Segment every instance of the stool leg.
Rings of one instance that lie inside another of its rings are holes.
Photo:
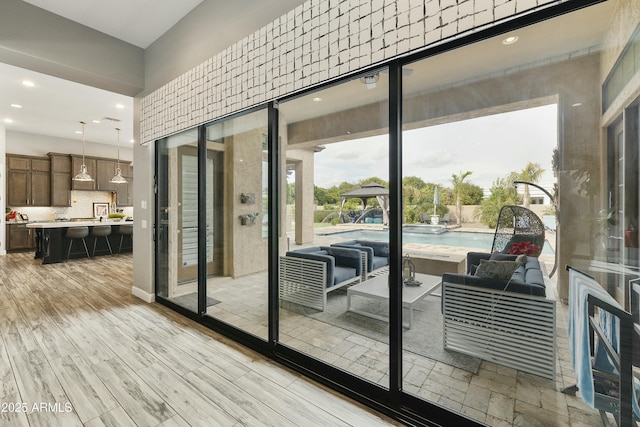
[[[124,236],[122,233],[121,236],[119,245],[118,254],[118,256],[121,252],[122,245],[123,243]]]
[[[95,258],[96,246],[98,238],[99,237],[94,237],[94,243],[93,248],[92,257]]]
[[[73,242],[73,239],[68,239],[70,240],[68,248],[67,255],[65,261],[66,262],[67,262],[70,256],[70,254]]]
[[[85,238],[83,236],[82,240],[84,247],[87,257],[88,258],[90,258],[89,252],[86,244]]]
[[[110,254],[113,255],[113,253],[108,236],[104,236],[109,250]],[[95,253],[94,251],[94,255],[95,257]]]

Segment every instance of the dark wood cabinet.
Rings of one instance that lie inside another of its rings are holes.
[[[7,244],[7,251],[11,251],[34,250],[36,246],[35,241],[35,230],[26,227],[26,224],[6,224]]]
[[[92,158],[84,157],[84,163],[87,168],[87,172],[93,179],[93,181],[76,181],[72,179],[79,173],[81,169],[81,165],[83,164],[83,156],[72,156],[71,187],[72,190],[96,190],[96,159]]]
[[[7,155],[6,159],[7,161],[7,205],[12,207],[29,206],[50,206],[51,201],[50,186],[50,160],[47,158],[41,158],[25,156]]]
[[[114,184],[116,188],[116,202],[117,206],[121,207],[126,206],[133,206],[133,167],[129,164],[123,164],[121,161],[120,166],[122,172],[122,176],[126,179],[127,183],[121,184]]]
[[[71,175],[72,171],[71,160],[71,155],[65,154],[49,153],[51,164],[51,206],[71,206]]]
[[[115,174],[116,165],[116,161],[99,159],[95,162],[97,163],[96,182],[96,190],[103,191],[116,191],[117,185],[110,182]]]

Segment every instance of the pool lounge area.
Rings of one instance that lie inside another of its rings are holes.
[[[466,229],[448,229],[448,232],[436,234],[425,231],[424,226],[408,225],[404,225],[402,238],[404,244],[430,245],[445,246],[457,248],[465,248],[469,250],[474,249],[484,249],[488,251],[491,249],[494,234],[493,230],[481,231]],[[355,239],[388,241],[388,231],[381,229],[372,229],[354,228],[347,230],[337,230],[342,227],[332,227],[332,229],[318,229],[316,232],[318,236],[327,237],[334,239],[355,240]],[[553,256],[555,250],[552,245],[551,241],[547,237],[542,253],[544,255]]]

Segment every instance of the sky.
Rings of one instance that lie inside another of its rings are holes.
[[[488,190],[497,178],[503,178],[512,171],[520,172],[528,162],[538,162],[546,172],[538,183],[550,188],[554,180],[551,161],[553,150],[557,145],[557,104],[544,106],[407,131],[403,136],[403,176],[418,176],[426,182],[434,183],[451,188],[452,175],[469,170],[473,173],[465,180]],[[376,176],[388,181],[388,135],[383,135],[327,145],[325,150],[315,154],[315,185],[327,188],[345,181],[353,183],[365,178]]]

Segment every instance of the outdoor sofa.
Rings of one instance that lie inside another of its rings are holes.
[[[530,256],[508,277],[499,277],[491,272],[490,266],[503,267],[515,262],[517,256],[498,253],[469,252],[467,256],[467,274],[442,274],[442,301],[444,346],[445,350],[453,350],[499,364],[554,380],[556,373],[556,309],[555,300],[547,290],[545,273],[536,257]],[[480,275],[476,274],[480,264],[485,264]]]
[[[313,246],[288,252],[279,258],[279,296],[281,300],[295,303],[322,311],[326,308],[327,293],[346,285],[362,281],[363,265],[366,265],[366,254],[360,250],[350,248],[323,246],[319,247]]]
[[[363,268],[363,280],[367,279],[369,273],[389,265],[389,245],[387,242],[363,240],[351,240],[337,243],[330,245],[333,247],[342,247],[356,249],[366,253],[366,268]]]

